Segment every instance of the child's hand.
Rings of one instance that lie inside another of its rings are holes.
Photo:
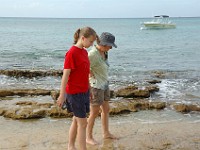
[[[59,96],[57,100],[57,104],[59,107],[63,107],[62,106],[64,102],[65,98],[61,96]]]
[[[90,71],[89,77],[91,77],[95,78],[93,73]]]

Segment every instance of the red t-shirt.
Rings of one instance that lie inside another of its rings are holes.
[[[81,49],[75,46],[72,46],[68,51],[65,56],[64,69],[71,69],[71,70],[67,84],[66,89],[66,93],[70,94],[83,93],[87,92],[89,88],[89,79],[90,65],[87,51],[83,48],[84,49]]]

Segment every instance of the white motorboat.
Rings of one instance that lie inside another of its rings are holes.
[[[169,19],[169,16],[165,15],[162,15],[158,16],[154,16],[154,19],[151,21],[147,22],[143,22],[142,25],[143,27],[141,28],[152,29],[165,29],[172,28],[176,28],[176,24],[171,22]]]

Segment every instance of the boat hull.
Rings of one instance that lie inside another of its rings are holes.
[[[157,23],[144,23],[144,25],[143,23],[144,27],[152,29],[159,29],[172,28],[176,28],[176,25],[175,24],[171,24]]]

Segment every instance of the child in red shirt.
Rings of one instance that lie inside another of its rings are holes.
[[[73,115],[73,119],[69,132],[69,139],[68,150],[72,150],[76,149],[75,147],[75,143],[76,135],[78,140],[80,150],[86,150],[86,132],[87,120],[86,115],[89,111],[89,79],[90,65],[88,57],[88,54],[85,48],[88,48],[94,44],[92,43],[96,40],[97,36],[96,33],[92,28],[88,27],[84,27],[84,28],[79,29],[75,32],[74,37],[74,45],[70,48],[66,54],[65,58],[63,74],[61,84],[60,93],[59,97],[57,101],[58,106],[62,107],[63,104],[67,97],[67,101],[69,105],[69,110],[73,112],[74,116]]]

